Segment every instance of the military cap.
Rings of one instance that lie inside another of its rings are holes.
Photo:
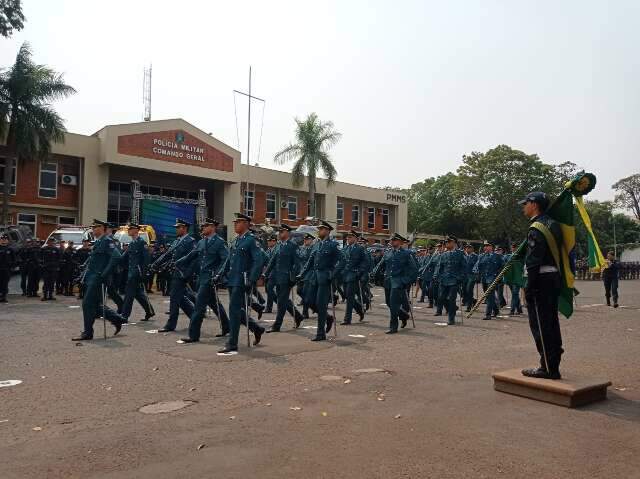
[[[271,235],[267,237],[267,241],[277,241],[277,237],[272,235]]]
[[[187,227],[187,228],[191,226],[192,225],[188,222],[180,218],[176,218],[176,224],[173,226],[176,227],[176,228],[182,226]]]
[[[456,237],[452,235],[447,235],[446,240],[447,242],[452,241],[456,242],[457,244],[457,237]]]
[[[235,218],[234,222],[239,221],[246,221],[250,223],[252,220],[252,218],[244,214],[240,213],[235,213]]]
[[[280,224],[280,226],[278,228],[279,231],[286,231],[290,232],[294,229],[292,227],[286,224]]]
[[[549,199],[545,192],[535,191],[527,194],[524,199],[520,200],[518,204],[523,205],[529,202],[537,203],[545,211],[549,204]]]
[[[118,224],[113,222],[108,222],[107,225],[107,227],[111,229],[115,229],[119,228]]]
[[[494,243],[487,240],[484,240],[483,245],[484,246],[495,246]]]
[[[469,243],[465,243],[464,246],[464,248],[473,248],[473,245]]]
[[[313,240],[315,239],[315,235],[314,237],[311,233],[307,233],[304,235],[304,239],[309,239]]]
[[[216,220],[208,217],[206,217],[201,225],[201,226],[210,225],[218,226],[219,225],[219,221]]]
[[[129,223],[127,226],[127,230],[134,229],[140,229],[140,226],[137,224],[133,223]]]
[[[93,222],[91,225],[91,227],[103,226],[104,228],[109,227],[110,224],[108,223],[94,218]]]
[[[394,233],[390,239],[391,240],[398,240],[403,242],[407,242],[408,240],[398,233]]]
[[[318,226],[316,227],[321,228],[325,228],[331,231],[334,229],[328,222],[324,220],[320,220]]]
[[[354,230],[352,229],[346,233],[346,236],[353,236],[357,238],[361,237],[360,236],[360,234]]]
[[[7,239],[8,241],[9,237],[7,234],[3,233],[4,234],[0,234],[0,239]]]

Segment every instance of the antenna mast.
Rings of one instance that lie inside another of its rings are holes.
[[[144,115],[143,119],[147,122],[151,120],[151,94],[152,66],[150,63],[149,67],[144,69],[143,88],[143,95]]]

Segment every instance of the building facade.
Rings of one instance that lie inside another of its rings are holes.
[[[207,216],[220,220],[224,226],[231,225],[236,211],[243,211],[252,216],[256,225],[285,223],[295,226],[302,224],[309,211],[307,186],[292,187],[290,173],[242,164],[239,152],[181,119],[175,119],[107,126],[91,136],[68,133],[63,143],[53,145],[51,158],[43,162],[20,160],[9,165],[13,170],[10,210],[12,223],[28,225],[37,237],[44,238],[60,224],[89,224],[93,218],[104,218],[115,223],[124,224],[130,221],[153,225],[160,233],[170,230],[176,217],[184,217],[196,223]],[[318,178],[316,197],[318,215],[337,225],[338,232],[354,229],[361,231],[372,241],[383,240],[393,231],[406,232],[407,216],[406,197],[398,192],[340,182],[329,186],[325,180]],[[0,145],[0,183],[9,161],[7,149]]]

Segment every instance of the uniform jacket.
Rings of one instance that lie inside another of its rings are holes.
[[[303,277],[307,271],[312,270],[311,282],[317,285],[326,285],[331,282],[336,264],[340,258],[340,251],[337,242],[329,238],[322,240],[318,240],[313,246],[306,264],[302,271]]]
[[[121,261],[127,264],[128,278],[132,278],[140,276],[149,263],[150,259],[150,255],[147,249],[146,243],[140,236],[128,244],[127,249],[122,256]]]
[[[214,273],[218,271],[229,255],[229,252],[225,241],[216,234],[214,234],[209,237],[199,240],[194,250],[196,257],[195,261],[198,274],[198,282],[206,282],[210,281]]]
[[[499,255],[494,252],[489,253],[484,253],[479,256],[474,271],[478,273],[482,282],[489,284],[493,282],[503,266],[503,260]]]
[[[292,240],[280,241],[275,247],[272,258],[265,272],[265,276],[270,277],[272,281],[279,285],[287,285],[293,282],[300,268],[299,264],[298,247]]]
[[[411,256],[410,251],[400,248],[396,250],[392,249],[386,253],[383,258],[385,271],[385,285],[393,289],[398,288],[405,288],[411,284],[417,275],[417,263]]]
[[[173,258],[176,268],[172,277],[188,280],[193,274],[197,264],[194,250],[196,243],[194,238],[188,234],[175,240],[171,247],[173,250]]]
[[[0,270],[9,270],[13,267],[16,262],[16,258],[13,250],[7,246],[0,246]]]
[[[219,271],[218,276],[222,276],[227,273],[229,287],[234,287],[245,286],[244,275],[246,272],[248,281],[251,285],[258,280],[264,265],[264,257],[262,249],[258,245],[255,237],[251,232],[247,232],[241,236],[236,237],[231,246],[228,259],[223,265]]]
[[[345,261],[343,276],[344,282],[353,282],[362,279],[368,274],[369,268],[369,262],[366,250],[359,244],[356,243],[352,245],[349,245],[343,250]]]
[[[475,274],[473,270],[478,260],[478,254],[476,253],[472,253],[465,256],[465,274],[468,276],[475,276],[476,272]]]
[[[527,236],[527,250],[525,260],[525,267],[527,271],[528,281],[529,287],[534,287],[541,266],[552,266],[560,268],[562,266],[556,264],[550,248],[543,233],[534,227],[530,227]],[[532,219],[531,223],[538,222],[542,223],[548,228],[555,239],[558,249],[560,249],[563,243],[563,238],[562,231],[559,224],[545,213]]]
[[[439,282],[443,286],[452,286],[461,283],[465,275],[466,260],[463,252],[459,249],[455,249],[450,251],[446,251],[442,254],[438,265],[438,269],[435,274]]]
[[[299,264],[303,266],[306,265],[308,259],[310,255],[313,248],[313,244],[308,246],[303,246],[299,247],[298,251],[299,259]],[[310,267],[307,272],[302,275],[302,281],[310,281],[313,275],[313,271]]]
[[[108,235],[104,235],[94,241],[93,247],[89,256],[85,280],[94,277],[99,277],[104,280],[111,274],[121,255],[112,239]]]
[[[62,257],[62,253],[59,247],[53,246],[43,246],[40,251],[40,255],[39,259],[41,267],[49,271],[58,271],[60,267]]]

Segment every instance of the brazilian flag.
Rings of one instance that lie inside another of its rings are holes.
[[[573,300],[577,292],[574,287],[575,277],[575,243],[574,198],[581,217],[589,234],[589,264],[592,269],[601,268],[605,262],[592,230],[590,220],[583,203],[582,197],[592,191],[596,184],[596,178],[593,174],[581,172],[565,184],[565,189],[549,208],[547,214],[559,224],[562,230],[563,238],[562,244],[557,245],[555,239],[543,231],[562,277],[562,287],[559,299],[559,310],[567,319],[573,314]]]

